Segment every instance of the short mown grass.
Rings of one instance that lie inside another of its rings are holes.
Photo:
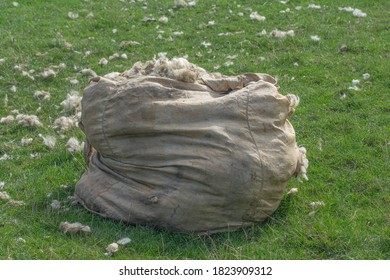
[[[22,114],[36,114],[44,125],[39,128],[24,128],[15,122],[0,125],[0,180],[4,184],[3,189],[15,200],[25,201],[25,206],[15,206],[5,200],[0,200],[0,259],[282,259],[390,259],[390,164],[389,160],[390,138],[390,31],[389,27],[390,5],[388,1],[344,0],[290,1],[286,4],[276,1],[197,1],[194,7],[174,8],[174,1],[145,0],[141,1],[71,0],[67,1],[19,0],[17,5],[8,0],[0,2],[0,117],[5,117],[17,109]],[[300,97],[301,103],[290,120],[295,128],[298,143],[307,148],[309,161],[309,181],[300,183],[293,178],[288,186],[299,188],[298,194],[291,197],[286,195],[274,215],[264,223],[233,232],[202,236],[175,233],[146,226],[133,226],[102,218],[69,201],[77,181],[86,169],[81,153],[70,153],[64,144],[71,136],[83,141],[83,133],[75,126],[61,137],[52,126],[56,117],[73,115],[60,105],[72,89],[81,93],[90,78],[79,74],[82,68],[91,68],[100,75],[128,70],[135,62],[149,60],[164,51],[168,57],[187,56],[190,61],[212,72],[217,71],[227,75],[236,75],[248,72],[261,72],[277,76],[282,94],[293,93]],[[91,233],[71,236],[60,232],[59,225],[62,221],[79,222],[91,226]],[[107,245],[125,236],[133,240],[111,256],[104,255]],[[46,79],[38,77],[38,73],[64,62],[67,67],[59,69],[56,77]],[[273,29],[295,30],[295,36],[281,39],[268,36]],[[368,16],[359,18],[338,8],[350,6],[363,10]],[[51,150],[43,144],[40,134],[56,136],[56,146]],[[127,59],[118,58],[103,66],[98,65],[99,60],[115,53],[127,55]],[[36,90],[51,92],[50,101],[32,97]],[[22,66],[24,71],[34,70],[34,82],[15,68],[16,64]],[[249,16],[253,10],[267,18],[262,22],[252,20]],[[320,200],[326,205],[315,209],[315,215],[308,215],[314,210],[309,204]],[[34,139],[32,145],[23,148],[19,142],[25,137]],[[121,47],[121,41],[136,41],[139,45]],[[61,202],[61,208],[54,210],[51,206],[53,199]],[[348,89],[357,78],[360,91]],[[69,19],[68,12],[78,13],[78,19]],[[167,16],[169,20],[166,24],[159,21],[160,16]],[[311,35],[319,35],[320,41],[312,41]],[[72,85],[69,79],[77,79],[80,83]],[[314,2],[320,9],[308,8]],[[361,76],[366,73],[371,74],[367,80]],[[257,35],[264,29],[268,35]]]

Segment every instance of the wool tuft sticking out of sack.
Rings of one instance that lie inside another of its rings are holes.
[[[201,76],[207,74],[206,70],[195,65],[191,63],[185,58],[174,58],[170,60],[165,56],[161,56],[157,59],[155,59],[145,62],[147,63],[136,62],[130,70],[123,73],[123,76],[146,75],[164,77],[188,83],[194,83],[199,80]]]

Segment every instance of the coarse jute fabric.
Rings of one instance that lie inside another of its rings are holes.
[[[238,76],[216,78],[210,75],[203,75],[200,81],[191,83],[160,76],[138,75],[95,78],[85,90],[82,100],[82,115],[81,126],[86,136],[87,151],[94,151],[86,157],[88,168],[76,185],[75,196],[84,207],[103,216],[133,224],[147,224],[182,232],[209,233],[232,230],[263,221],[275,212],[283,197],[283,193],[290,178],[297,174],[302,163],[302,151],[298,148],[293,127],[287,119],[294,111],[291,97],[280,94],[274,79],[269,75],[252,73]]]

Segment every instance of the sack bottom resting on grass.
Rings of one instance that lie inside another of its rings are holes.
[[[182,58],[169,60],[163,57],[144,63],[136,63],[129,71],[93,78],[84,92],[82,100],[82,116],[80,126],[86,135],[85,158],[89,166],[76,185],[75,196],[84,207],[103,216],[133,224],[147,224],[182,232],[208,233],[233,230],[263,221],[272,215],[279,205],[290,177],[300,175],[305,178],[308,163],[305,149],[297,146],[294,129],[287,119],[293,112],[299,101],[295,95],[281,95],[275,80],[267,74],[250,73],[237,76],[225,76],[208,72]]]

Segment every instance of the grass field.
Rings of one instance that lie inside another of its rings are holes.
[[[194,6],[175,7],[174,1],[143,0],[139,1],[70,0],[66,1],[20,0],[16,2],[3,0],[0,5],[0,118],[21,114],[37,116],[42,125],[38,127],[25,127],[15,120],[0,124],[0,186],[3,197],[0,201],[0,259],[269,259],[390,259],[390,164],[389,160],[390,138],[390,3],[386,0],[371,1],[365,0],[269,1],[198,0]],[[285,196],[279,208],[267,222],[235,232],[203,236],[175,233],[146,226],[132,226],[102,218],[71,202],[68,197],[73,195],[75,184],[86,169],[81,152],[69,152],[66,144],[72,136],[83,142],[83,135],[76,125],[63,132],[53,126],[58,117],[73,117],[75,109],[65,110],[61,104],[73,90],[81,93],[91,77],[81,74],[82,69],[90,68],[100,75],[128,70],[135,62],[150,60],[159,53],[166,53],[169,58],[187,56],[188,60],[212,72],[218,71],[226,75],[236,75],[248,72],[262,72],[277,77],[282,94],[293,93],[300,97],[301,103],[290,120],[295,128],[298,143],[307,148],[310,163],[307,182],[300,183],[293,178],[285,192],[294,187],[300,190],[295,196]],[[61,232],[59,225],[62,221],[77,222],[90,226],[91,233],[70,236]],[[123,237],[133,240],[111,256],[105,255],[107,245]],[[295,36],[280,38],[269,35],[276,29],[283,31],[293,30]],[[261,21],[250,16],[254,11],[266,19]],[[314,209],[309,203],[323,201],[323,206]],[[105,66],[99,64],[102,58],[109,60]],[[50,98],[45,98],[45,92],[50,92]],[[349,11],[346,7],[362,10]]]

